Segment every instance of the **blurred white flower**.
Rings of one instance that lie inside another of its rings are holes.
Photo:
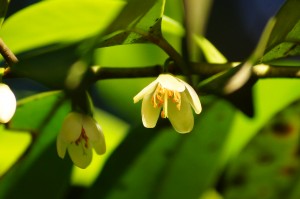
[[[186,133],[190,132],[193,128],[194,124],[194,119],[191,107],[192,106],[196,114],[200,113],[202,109],[198,95],[195,91],[190,85],[183,81],[169,74],[160,74],[156,80],[151,83],[136,95],[133,99],[135,104],[136,103],[143,98],[142,107],[142,117],[143,125],[147,128],[151,128],[155,127],[160,114],[162,118],[169,118],[170,121],[175,130],[180,133]]]
[[[6,84],[0,83],[0,123],[7,123],[13,116],[15,112],[16,108],[16,99],[14,94],[11,90]]]
[[[91,117],[80,113],[72,112],[66,116],[63,123],[62,128],[57,138],[57,150],[59,157],[64,158],[67,149],[71,159],[75,165],[81,168],[85,168],[91,163],[92,159],[92,147],[96,152],[96,153],[100,155],[105,153],[106,149],[105,139],[101,128],[97,122]]]

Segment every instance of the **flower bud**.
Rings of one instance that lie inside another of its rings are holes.
[[[0,83],[0,122],[3,123],[7,123],[13,116],[15,112],[16,108],[16,99],[14,94],[11,90],[6,84],[2,83]]]

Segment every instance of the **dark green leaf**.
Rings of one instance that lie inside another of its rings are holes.
[[[257,82],[257,78],[252,76],[248,77],[251,72],[251,65],[245,65],[250,63],[244,63],[229,70],[211,77],[205,80],[199,84],[199,88],[201,92],[203,92],[221,97],[227,100],[249,117],[254,117],[254,109],[253,98],[252,87]],[[238,86],[233,82],[238,80],[241,81],[245,81],[241,87],[235,88],[228,88],[228,85]],[[243,79],[245,77],[246,81]],[[237,78],[241,78],[240,80]]]
[[[271,18],[266,26],[262,35],[255,49],[248,59],[243,63],[235,67],[224,72],[218,74],[200,83],[199,87],[204,91],[215,94],[219,96],[223,97],[231,102],[238,108],[249,116],[253,117],[254,111],[252,99],[252,87],[257,80],[258,79],[252,76],[252,66],[258,62],[259,58],[262,57],[270,35],[273,28],[275,24],[275,19]],[[246,99],[240,100],[239,96],[242,95]],[[217,53],[217,58],[220,57]]]
[[[0,0],[0,29],[1,27],[3,22],[6,15],[6,13],[10,0]]]
[[[300,15],[299,11],[300,7],[300,2],[297,0],[287,0],[276,15],[275,17],[276,23],[272,32],[267,46],[266,53],[263,58],[261,62],[269,62],[277,59],[282,58],[298,55],[300,55],[300,48],[299,44],[300,40]]]
[[[295,25],[299,22],[300,16],[299,7],[300,9],[300,1],[298,0],[286,0],[284,4],[280,9],[276,15],[275,17],[276,23],[270,36],[267,46],[267,51],[269,51],[279,44],[286,40],[287,35],[294,29]]]
[[[109,46],[121,44],[139,43],[144,42],[149,42],[145,38],[146,34],[151,34],[156,36],[161,37],[161,20],[165,4],[165,0],[146,0],[142,1],[136,0],[127,0],[127,4],[114,22],[109,27],[106,32],[110,33],[117,31],[122,31],[114,35],[109,36],[100,46]]]
[[[78,48],[78,44],[72,45],[61,45],[57,44],[57,45],[48,46],[43,48],[35,49],[23,54],[18,55],[20,61],[11,68],[11,72],[18,76],[30,78],[43,84],[51,88],[64,88],[67,75],[68,75],[69,71],[73,64],[80,59],[80,57],[77,52]]]

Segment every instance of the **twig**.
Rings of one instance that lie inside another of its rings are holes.
[[[18,61],[17,57],[14,54],[7,46],[1,38],[0,39],[0,53],[3,57],[6,62],[10,67],[17,63]]]

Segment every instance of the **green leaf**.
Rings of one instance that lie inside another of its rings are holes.
[[[62,121],[70,109],[70,105],[67,103],[60,103],[61,93],[57,92],[49,92],[51,93],[40,94],[20,101],[15,116],[9,124],[9,129],[30,130],[33,136],[33,140],[30,146],[21,158],[17,162],[0,180],[0,198],[22,198],[33,197],[32,193],[37,198],[62,198],[68,187],[71,168],[71,161],[64,161],[59,158],[56,153],[56,136],[61,126]]]
[[[211,1],[184,1],[184,10],[185,12],[184,19],[186,31],[186,37],[184,38],[186,43],[186,49],[183,49],[183,51],[187,51],[189,54],[189,60],[198,62],[202,59],[198,46],[197,48],[197,43],[194,42],[194,35],[204,35],[207,20],[212,3]]]
[[[213,44],[204,37],[203,36],[194,34],[193,36],[193,40],[196,44],[202,51],[206,60],[210,63],[226,63],[227,59],[222,54]],[[163,16],[162,25],[162,29],[164,33],[168,33],[176,36],[182,38],[185,34],[185,30],[181,24],[173,19],[166,16]]]
[[[223,101],[219,101],[206,108],[196,121],[195,128],[191,133],[183,135],[177,133],[170,128],[162,129],[160,125],[155,129],[146,129],[142,127],[133,128],[130,132],[127,137],[112,155],[106,164],[95,184],[88,191],[88,198],[101,194],[102,197],[111,199],[118,198],[138,198],[142,199],[165,198],[184,198],[188,199],[197,198],[214,184],[219,172],[219,161],[221,157],[224,141],[228,134],[234,113],[233,109]]]
[[[6,15],[7,10],[10,0],[0,0],[0,29],[1,27],[3,22]]]
[[[278,112],[279,112],[290,104],[294,101],[300,98],[300,93],[298,92],[300,84],[299,80],[285,79],[267,79],[263,80],[259,80],[253,88],[255,108],[255,117],[250,119],[246,117],[242,114],[238,112],[236,118],[232,127],[231,134],[227,141],[223,156],[224,158],[224,162],[226,162],[230,159],[236,157],[255,134],[259,132],[268,121]],[[242,93],[236,99],[241,101],[245,101],[244,97],[247,93],[246,94]]]
[[[167,16],[163,16],[162,21],[162,31],[165,33],[173,34],[179,37],[183,37],[185,34],[185,30],[181,24],[177,21]]]
[[[275,199],[288,198],[295,179],[297,177],[296,173],[299,173],[299,160],[298,156],[299,136],[300,129],[299,120],[300,102],[298,101],[293,103],[283,110],[278,113],[270,120],[266,124],[241,152],[239,156],[233,159],[225,174],[225,179],[223,183],[224,193],[225,198],[236,199],[241,197],[241,195],[246,199],[258,198]]]
[[[227,61],[227,59],[217,50],[215,46],[211,43],[206,38],[199,35],[194,35],[194,39],[196,43],[202,50],[204,56],[209,63],[226,63]]]
[[[276,23],[270,36],[267,46],[267,51],[269,51],[275,47],[279,44],[286,40],[287,35],[292,31],[297,23],[299,23],[300,15],[299,9],[300,7],[300,2],[297,0],[286,0],[284,4],[275,16]]]
[[[253,97],[252,91],[252,87],[256,82],[258,78],[252,77],[247,77],[249,69],[252,66],[247,63],[241,64],[235,67],[223,72],[217,74],[213,76],[202,81],[198,86],[199,90],[203,92],[215,95],[223,98],[227,100],[249,117],[254,117],[254,107],[252,99]],[[232,79],[235,81],[240,77],[242,82],[244,77],[246,80],[241,87],[241,85],[233,90],[226,87],[230,82],[233,83]]]
[[[299,34],[300,32],[300,15],[299,11],[300,7],[300,2],[297,0],[287,0],[276,15],[275,17],[276,23],[268,41],[266,52],[261,62],[269,62],[277,59],[291,56],[300,55],[300,48],[299,44],[300,38]]]
[[[112,32],[119,31],[115,34],[107,36],[109,37],[99,46],[109,46],[123,44],[137,43],[141,43],[150,42],[145,38],[149,34],[161,37],[161,20],[163,13],[165,4],[165,0],[146,0],[142,1],[136,0],[126,0],[127,2],[125,7],[113,23],[109,27],[106,32],[110,33]]]
[[[75,64],[76,61],[80,60],[80,57],[77,52],[78,48],[78,44],[72,45],[56,45],[50,46],[43,48],[35,49],[23,54],[18,55],[19,62],[11,67],[11,72],[17,76],[29,78],[45,85],[51,88],[64,88],[66,85],[66,79],[71,67]]]
[[[85,198],[92,198],[100,193],[101,193],[102,198],[106,198],[111,191],[117,184],[121,177],[130,169],[131,165],[137,158],[143,154],[143,148],[147,147],[148,144],[158,135],[154,129],[146,129],[142,126],[138,126],[131,129],[130,130],[127,136],[123,141],[112,154],[108,159],[106,164],[104,166],[100,175],[93,185],[88,191]]]
[[[53,91],[51,92],[46,92],[39,94],[34,95],[18,101],[16,112],[14,116],[7,126],[11,129],[30,131],[35,132],[39,130],[42,126],[47,125],[47,120],[51,119],[52,116],[48,113],[55,113],[56,109],[53,108],[58,108],[64,102],[64,97],[62,92]],[[40,114],[34,114],[34,112],[38,113]],[[44,105],[47,104],[47,106]],[[30,117],[27,116],[30,115]]]
[[[124,6],[124,2],[115,0],[108,1],[98,0],[100,1],[88,0],[83,1],[77,0],[58,0],[54,1],[44,1],[37,3],[22,10],[9,18],[5,23],[1,32],[1,37],[15,54],[33,49],[42,47],[58,43],[75,43],[92,36],[97,35],[104,31],[116,17]]]

